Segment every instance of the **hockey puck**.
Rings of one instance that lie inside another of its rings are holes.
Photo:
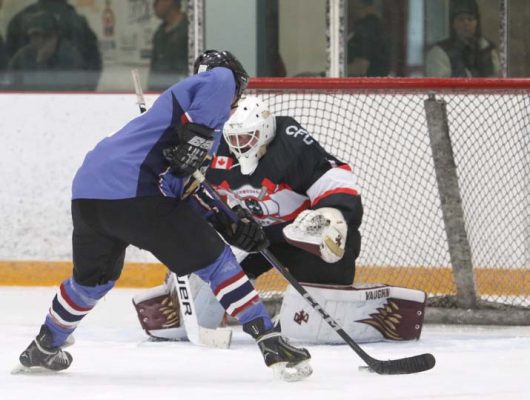
[[[375,371],[368,366],[359,366],[358,369],[361,372],[369,372],[373,373]]]

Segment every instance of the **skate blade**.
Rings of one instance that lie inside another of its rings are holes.
[[[55,371],[42,367],[26,367],[19,363],[18,365],[14,367],[11,371],[11,375],[55,375],[60,371]]]
[[[275,380],[280,380],[288,382],[294,382],[302,380],[310,376],[313,371],[308,359],[293,366],[287,366],[288,362],[283,362],[277,363],[271,366],[273,372],[273,376]]]

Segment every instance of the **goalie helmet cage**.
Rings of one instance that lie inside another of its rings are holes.
[[[497,324],[530,324],[530,79],[346,78],[255,78],[250,81],[249,92],[266,100],[274,114],[294,116],[331,154],[351,164],[359,180],[364,207],[361,255],[357,261],[355,284],[380,283],[424,290],[429,295],[426,320],[434,322]],[[265,299],[279,299],[287,284],[273,270],[258,279],[257,288]]]

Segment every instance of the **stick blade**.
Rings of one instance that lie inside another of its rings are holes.
[[[435,357],[429,353],[393,360],[380,361],[376,360],[369,364],[370,369],[379,374],[384,375],[409,374],[423,372],[432,369],[436,363]]]
[[[202,328],[202,326],[199,330],[199,344],[209,347],[222,349],[226,349],[230,348],[232,336],[232,330],[224,328],[210,329]]]

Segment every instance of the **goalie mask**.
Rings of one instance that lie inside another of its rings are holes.
[[[230,150],[238,160],[240,165],[241,173],[245,175],[250,175],[255,171],[259,160],[266,152],[266,147],[274,138],[276,126],[274,115],[270,112],[266,103],[254,96],[248,96],[241,99],[238,104],[237,109],[225,124],[223,130],[223,134]]]

